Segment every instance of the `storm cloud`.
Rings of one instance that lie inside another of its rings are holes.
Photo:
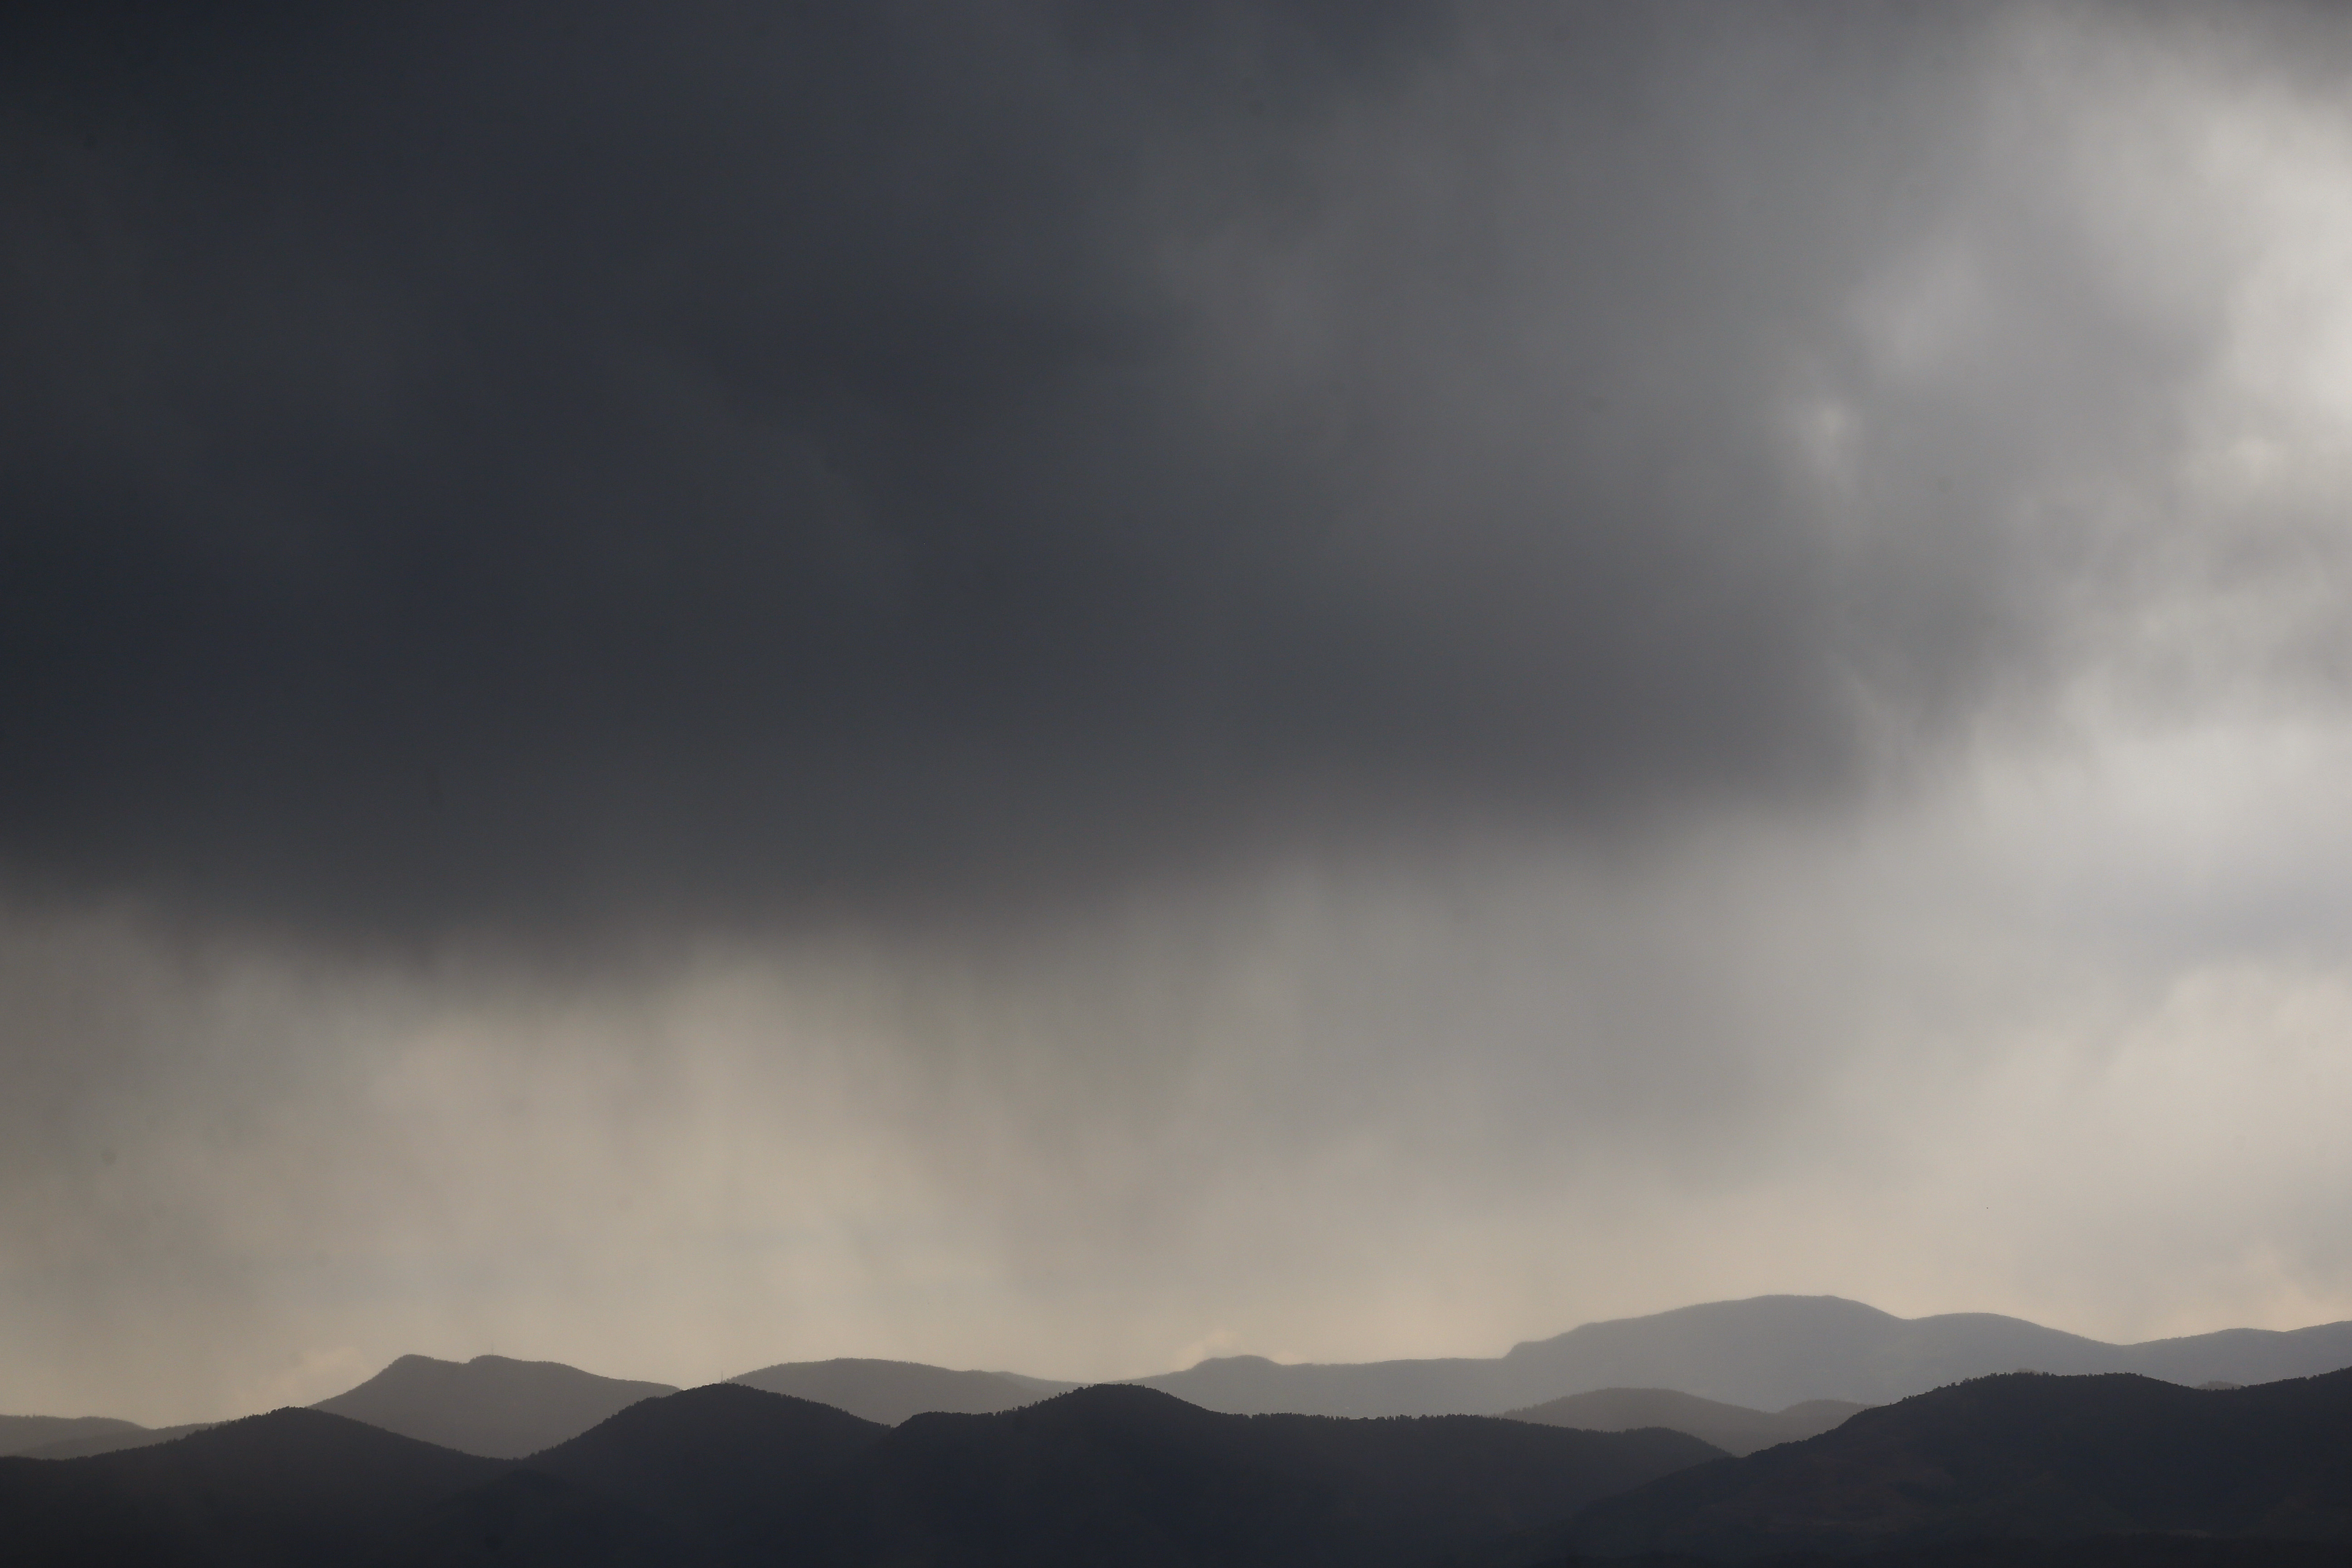
[[[2098,171],[2035,158],[2084,82],[2060,59],[2020,91],[2012,37],[1992,17],[1826,8],[1153,8],[696,6],[683,13],[428,7],[368,22],[193,14],[79,19],[12,47],[6,607],[10,769],[0,830],[19,879],[371,932],[730,916],[975,893],[991,905],[1325,834],[1422,833],[1465,819],[1558,824],[1675,798],[1808,798],[1851,787],[2064,656],[2053,623],[2097,584],[2100,514],[2179,439],[2179,399],[2220,347],[2195,271],[2214,257],[2126,258],[2079,206]]]
[[[684,1383],[795,1356],[900,1354],[1074,1376],[1147,1373],[1202,1352],[1485,1353],[1588,1317],[1759,1289],[1842,1290],[1899,1310],[2005,1309],[2114,1336],[2352,1313],[2347,1172],[2327,1131],[2348,1110],[2352,535],[2352,27],[2324,7],[756,4],[661,7],[84,7],[0,35],[0,1173],[1,1403],[185,1419],[334,1389],[397,1352],[545,1354]]]

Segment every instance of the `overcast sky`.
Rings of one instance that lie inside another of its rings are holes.
[[[782,1360],[869,1354],[1076,1377],[1142,1374],[1236,1351],[1320,1361],[1498,1352],[1592,1319],[1768,1291],[1845,1294],[1906,1314],[1994,1310],[2114,1340],[2352,1314],[2352,17],[2288,5],[691,4],[81,8],[0,36],[0,1410],[186,1421],[326,1396],[404,1352],[529,1355],[688,1384]]]

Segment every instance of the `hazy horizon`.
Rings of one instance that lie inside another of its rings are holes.
[[[1219,1351],[1181,1363],[1130,1372],[1068,1377],[1030,1367],[1002,1365],[944,1368],[949,1371],[1008,1373],[1082,1386],[1106,1383],[1132,1383],[1189,1369],[1208,1361],[1228,1358],[1261,1359],[1287,1366],[1343,1364],[1348,1365],[1372,1364],[1393,1360],[1412,1361],[1439,1359],[1499,1360],[1520,1344],[1538,1343],[1557,1336],[1545,1334],[1488,1351],[1434,1351],[1397,1357],[1372,1357],[1338,1363],[1298,1356],[1267,1356],[1247,1350]],[[445,1353],[410,1351],[387,1358],[383,1363],[371,1365],[351,1357],[315,1358],[300,1371],[305,1381],[327,1391],[314,1398],[309,1387],[299,1394],[287,1394],[287,1402],[315,1403],[368,1383],[400,1361],[415,1354],[446,1363],[461,1364],[487,1356],[519,1362],[573,1365],[558,1358],[520,1352],[481,1351],[469,1353]],[[835,1360],[870,1361],[912,1365],[937,1365],[909,1357],[877,1354],[858,1356],[796,1355],[781,1361],[738,1368],[722,1375],[672,1385],[683,1388],[730,1381],[778,1365],[820,1363]],[[580,1366],[575,1369],[614,1381],[665,1381],[647,1378],[642,1372],[625,1367]],[[261,1412],[262,1406],[250,1409],[226,1409],[211,1415],[184,1418],[194,1421],[220,1421]],[[75,1411],[62,1418],[120,1415],[112,1411]],[[182,1425],[185,1422],[156,1418],[141,1423],[151,1427]],[[1906,1321],[1946,1315],[1941,1313],[1897,1314],[1889,1315]],[[2076,1331],[2052,1323],[2037,1325],[2070,1334]],[[1779,1292],[1761,1300],[1782,1299],[1801,1293]],[[2231,1323],[2224,1328],[2266,1327],[2263,1325]],[[13,1414],[59,1415],[56,1412],[9,1412]],[[1588,1320],[1588,1323],[1619,1321],[1624,1319]],[[2150,1338],[2163,1340],[2188,1336],[2168,1334]],[[1628,1315],[1636,1320],[1654,1314],[1644,1312]],[[280,1391],[294,1385],[291,1379],[280,1384]],[[1559,1331],[1564,1333],[1587,1324],[1575,1324]],[[1814,1296],[1812,1300],[1845,1300],[1842,1298]],[[1731,1408],[1748,1407],[1733,1399]],[[2294,1324],[2290,1328],[2322,1326],[2314,1324]],[[1692,1302],[1685,1306],[1719,1304]],[[1960,1315],[1973,1315],[1966,1310],[1958,1310]],[[2189,1331],[2191,1335],[2209,1331]],[[1675,1309],[1659,1309],[1668,1314]],[[2082,1335],[2095,1341],[2098,1335]],[[1709,1402],[1721,1402],[1710,1394]],[[1769,1400],[1759,1409],[1771,1405]]]
[[[1591,1321],[1765,1293],[1837,1294],[1906,1317],[1992,1310],[2113,1342],[2352,1315],[2352,13],[2316,5],[886,4],[688,4],[413,7],[373,17],[170,5],[0,21],[0,1406],[166,1424],[324,1398],[404,1354],[504,1354],[690,1386],[778,1362],[865,1355],[1067,1378],[1139,1376],[1237,1352],[1324,1362],[1495,1353]]]

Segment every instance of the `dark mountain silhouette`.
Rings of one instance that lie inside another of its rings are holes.
[[[890,1429],[824,1405],[722,1384],[635,1405],[591,1432],[531,1460],[531,1467],[607,1500],[658,1518],[682,1548],[718,1557],[758,1552],[763,1545],[800,1538],[802,1518],[851,1462],[884,1438]]]
[[[1103,1385],[1041,1399],[1045,1380],[878,1362],[789,1363],[686,1394],[546,1363],[407,1357],[335,1400],[173,1437],[122,1421],[11,1418],[0,1434],[49,1458],[0,1458],[0,1540],[42,1562],[726,1563],[785,1555],[809,1564],[1011,1563],[1556,1562],[1566,1550],[1855,1553],[1969,1568],[1978,1538],[2058,1542],[2033,1548],[2054,1565],[2179,1532],[2352,1546],[2352,1373],[2255,1382],[2276,1367],[2346,1357],[2352,1324],[2112,1346],[1987,1314],[1906,1321],[1836,1298],[1782,1298],[1721,1303],[1582,1328],[1494,1359],[1297,1367],[1230,1357],[1160,1378],[1216,1402],[1342,1405],[1391,1419],[1213,1412],[1142,1384]],[[1858,1414],[1822,1436],[1766,1445],[1847,1414],[1833,1395],[1775,1400],[1790,1390],[1875,1393],[1986,1363],[2057,1371],[2124,1361],[2165,1373],[1987,1377]],[[1747,1451],[1589,1510],[1570,1531],[1566,1516],[1587,1501],[1716,1457],[1702,1436]],[[1519,1418],[1412,1411],[1474,1399]]]
[[[0,1534],[16,1560],[46,1563],[344,1564],[680,1565],[789,1562],[808,1568],[967,1564],[1408,1564],[1560,1519],[1594,1498],[1719,1456],[1677,1432],[1592,1433],[1475,1416],[1370,1421],[1220,1415],[1131,1385],[1087,1389],[1011,1413],[919,1415],[894,1430],[805,1401],[725,1384],[635,1405],[581,1436],[521,1463],[460,1455],[314,1410],[280,1411],[148,1448],[62,1464],[0,1458]]]
[[[1625,1386],[1669,1389],[1727,1404],[1769,1411],[1816,1399],[1881,1405],[1963,1379],[2022,1369],[2065,1373],[2134,1372],[2189,1385],[2216,1380],[2247,1384],[2312,1375],[2352,1365],[2352,1321],[2287,1331],[2241,1330],[2118,1346],[1994,1314],[1950,1314],[1906,1321],[1863,1304],[1831,1297],[1775,1296],[1695,1306],[1643,1317],[1587,1324],[1552,1339],[1521,1343],[1502,1358],[1286,1365],[1255,1357],[1220,1358],[1138,1381],[1207,1408],[1243,1413],[1286,1411],[1347,1415],[1505,1412],[1588,1391]]]
[[[2140,1534],[2189,1534],[2330,1542],[2352,1556],[2352,1371],[2232,1390],[2200,1391],[2129,1373],[2070,1377],[2021,1373],[1974,1380],[1860,1414],[1825,1435],[1693,1470],[1593,1505],[1557,1542],[1596,1556],[1676,1551],[1729,1562],[1784,1553],[1938,1549],[1978,1539],[2044,1540]]]
[[[591,1430],[435,1509],[394,1543],[396,1560],[424,1563],[729,1563],[773,1557],[778,1544],[801,1541],[817,1491],[889,1430],[829,1406],[723,1383],[636,1404]]]
[[[359,1386],[310,1407],[467,1454],[491,1458],[521,1458],[576,1436],[632,1404],[677,1392],[669,1384],[604,1378],[554,1362],[521,1362],[488,1354],[460,1363],[406,1354]]]
[[[1654,1431],[1604,1435],[1471,1416],[1354,1421],[1300,1415],[1235,1416],[1204,1411],[1150,1389],[1104,1384],[1014,1411],[987,1415],[919,1415],[862,1456],[811,1521],[812,1563],[982,1564],[1402,1564],[1565,1514],[1580,1502],[1717,1456],[1717,1451],[1683,1434]]]
[[[1668,1563],[1860,1563],[1883,1568],[2296,1568],[2352,1557],[2352,1372],[2233,1390],[2200,1391],[2132,1375],[1997,1375],[1860,1413],[1829,1433],[1734,1459],[1677,1431],[1597,1432],[1473,1415],[1367,1420],[1213,1414],[1132,1384],[1092,1387],[1006,1413],[917,1415],[893,1430],[817,1404],[727,1384],[642,1402],[524,1463],[462,1455],[314,1410],[284,1410],[142,1448],[63,1463],[0,1458],[0,1535],[13,1561],[63,1564],[554,1565],[794,1563],[802,1568],[1102,1563],[1522,1568],[1581,1554]]]
[[[1779,1444],[1810,1437],[1832,1428],[1866,1406],[1850,1402],[1822,1400],[1805,1402],[1774,1413],[1706,1400],[1671,1390],[1619,1388],[1588,1392],[1505,1413],[1507,1418],[1590,1430],[1618,1431],[1658,1426],[1686,1433],[1737,1457]]]
[[[497,1475],[502,1463],[432,1447],[363,1424],[313,1410],[287,1409],[226,1424],[181,1439],[91,1458],[55,1462],[0,1458],[0,1538],[11,1561],[58,1568],[122,1564],[333,1565],[368,1561],[386,1532],[425,1507]]]
[[[982,1414],[1014,1408],[1077,1386],[984,1372],[957,1371],[907,1362],[843,1358],[818,1362],[782,1363],[734,1377],[730,1382],[763,1391],[814,1401],[886,1426],[894,1426],[920,1412]]]
[[[33,1415],[0,1415],[0,1457],[18,1454],[47,1446],[94,1436],[137,1436],[144,1435],[147,1429],[127,1421],[106,1417],[65,1417]]]
[[[790,1561],[814,1568],[870,1564],[1251,1563],[1413,1563],[1433,1552],[1559,1520],[1591,1498],[1717,1455],[1681,1433],[1584,1433],[1477,1417],[1353,1422],[1300,1416],[1240,1417],[1204,1412],[1148,1389],[1091,1387],[1012,1413],[916,1415],[894,1430],[814,1403],[721,1384],[635,1405],[593,1431],[439,1506],[396,1543],[397,1561],[509,1563]]]

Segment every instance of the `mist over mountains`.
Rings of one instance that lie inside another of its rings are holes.
[[[1214,1357],[1184,1370],[1131,1380],[1203,1409],[1239,1415],[1297,1414],[1347,1417],[1496,1415],[1602,1429],[1654,1425],[1689,1433],[1734,1453],[1811,1435],[1862,1405],[1885,1404],[1955,1381],[2023,1369],[2061,1373],[2131,1372],[2183,1384],[2264,1383],[2352,1366],[2352,1322],[2284,1331],[2245,1330],[2118,1346],[1992,1314],[1948,1314],[1911,1321],[1835,1297],[1763,1297],[1582,1326],[1551,1339],[1517,1345],[1502,1357],[1289,1365],[1257,1357]],[[405,1356],[367,1384],[317,1406],[467,1452],[514,1458],[559,1442],[668,1385],[602,1378],[554,1364],[480,1357],[464,1365]],[[1014,1409],[1078,1385],[1005,1372],[958,1371],[901,1362],[847,1358],[769,1366],[730,1381],[825,1405],[889,1426],[924,1412],[978,1414]],[[1621,1396],[1616,1406],[1593,1401],[1604,1390]]]
[[[668,1385],[755,1371],[882,1417],[997,1404],[1022,1375],[1128,1379],[1227,1412],[1495,1414],[1607,1388],[1662,1389],[1768,1415],[1815,1398],[1867,1403],[2016,1365],[2259,1380],[2330,1360],[2304,1340],[2104,1348],[1992,1321],[1759,1330],[1754,1344],[1567,1324],[1766,1290],[1982,1306],[2115,1339],[2352,1313],[2352,9],[2305,0],[2017,0],[1971,6],[1688,0],[887,0],[486,6],[13,6],[0,9],[0,1407],[174,1424],[321,1399],[404,1352],[518,1348]],[[547,1396],[430,1416],[447,1438],[509,1455],[611,1407]],[[832,1352],[911,1354],[978,1377],[811,1365]],[[1527,1341],[1509,1357],[1336,1364]]]
[[[2352,1558],[2352,5],[2340,0],[605,0],[344,7],[161,3],[0,9],[0,1567],[1559,1568],[1570,1558],[1808,1568],[2280,1568]]]

